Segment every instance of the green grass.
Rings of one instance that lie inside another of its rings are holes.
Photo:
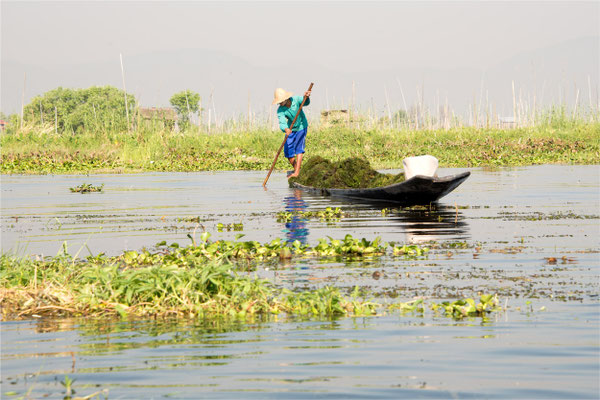
[[[257,129],[250,132],[223,133],[210,135],[196,130],[181,133],[143,129],[133,132],[84,132],[76,134],[59,134],[33,126],[18,131],[10,130],[1,136],[1,173],[85,173],[165,171],[246,170],[268,170],[283,138],[282,132],[266,129]],[[600,159],[600,123],[577,120],[565,121],[531,127],[506,130],[464,127],[447,130],[422,131],[378,129],[368,131],[339,127],[324,129],[309,129],[305,157],[320,156],[335,161],[354,156],[366,157],[375,169],[388,169],[401,168],[403,157],[430,154],[438,158],[442,167],[509,166],[556,163],[573,164],[597,164]],[[279,159],[276,169],[290,169],[282,154]]]

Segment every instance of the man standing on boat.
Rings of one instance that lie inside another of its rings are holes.
[[[288,159],[294,170],[287,178],[298,177],[305,149],[305,141],[307,133],[308,122],[303,110],[301,109],[294,126],[290,126],[298,111],[303,100],[303,96],[293,96],[293,92],[288,92],[281,88],[276,88],[274,96],[273,104],[279,104],[277,111],[280,129],[286,134],[286,139],[284,147],[284,156]],[[304,95],[306,99],[304,106],[310,105],[310,97],[311,91],[306,91]]]

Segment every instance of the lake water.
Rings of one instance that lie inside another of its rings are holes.
[[[204,228],[213,234],[212,239],[233,239],[242,232],[245,240],[269,241],[278,238],[314,244],[323,237],[343,238],[344,234],[404,243],[437,244],[426,259],[387,257],[363,262],[299,260],[288,265],[260,264],[252,274],[271,279],[276,284],[298,289],[334,285],[348,291],[357,284],[381,301],[391,298],[404,301],[417,297],[434,300],[476,296],[477,292],[497,293],[506,312],[458,321],[426,311],[423,315],[399,314],[329,320],[274,319],[244,323],[227,323],[220,321],[128,321],[69,319],[40,319],[1,322],[1,397],[64,398],[64,375],[77,379],[73,386],[80,397],[108,389],[108,398],[517,398],[599,398],[600,388],[600,166],[536,166],[489,170],[473,168],[471,177],[432,209],[394,209],[381,213],[383,207],[312,195],[289,189],[283,174],[272,175],[267,190],[262,190],[263,172],[172,173],[125,175],[2,176],[2,252],[24,255],[53,255],[65,249],[82,257],[101,252],[116,254],[123,250],[150,247],[162,240],[187,244]],[[338,206],[348,215],[337,222],[298,219],[290,223],[277,222],[276,212],[287,210],[318,210]],[[104,184],[104,193],[76,194],[68,189],[81,183]],[[243,231],[217,232],[217,224],[241,223]],[[438,175],[455,174],[465,169],[442,169]],[[189,221],[198,216],[200,223]]]

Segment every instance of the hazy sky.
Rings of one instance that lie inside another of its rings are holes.
[[[65,64],[107,60],[120,52],[128,55],[175,48],[202,48],[219,50],[240,56],[257,65],[282,65],[288,60],[312,60],[334,69],[355,70],[397,66],[434,66],[442,63],[449,67],[460,66],[485,67],[514,54],[583,36],[599,35],[600,5],[599,1],[531,2],[338,2],[202,2],[198,1],[180,2],[14,2],[2,0],[2,57],[25,63]]]
[[[1,0],[2,66],[8,61],[26,65],[47,66],[84,64],[118,59],[120,52],[125,58],[156,51],[183,49],[201,49],[216,50],[240,57],[255,66],[282,67],[292,62],[299,64],[316,64],[334,71],[357,72],[400,67],[487,68],[519,53],[549,46],[577,38],[600,35],[600,1],[578,2],[573,1],[513,2],[456,1],[434,2],[427,1],[351,2],[334,1],[324,2],[238,2],[170,1],[108,2],[104,1],[52,2],[7,1]]]

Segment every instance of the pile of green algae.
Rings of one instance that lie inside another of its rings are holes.
[[[300,173],[298,178],[289,178],[290,188],[294,182],[307,186],[318,188],[371,188],[385,186],[405,181],[404,173],[400,173],[396,175],[390,174],[383,174],[371,168],[369,161],[360,157],[352,157],[336,162],[331,161],[319,156],[315,156],[307,160],[302,166]]]

